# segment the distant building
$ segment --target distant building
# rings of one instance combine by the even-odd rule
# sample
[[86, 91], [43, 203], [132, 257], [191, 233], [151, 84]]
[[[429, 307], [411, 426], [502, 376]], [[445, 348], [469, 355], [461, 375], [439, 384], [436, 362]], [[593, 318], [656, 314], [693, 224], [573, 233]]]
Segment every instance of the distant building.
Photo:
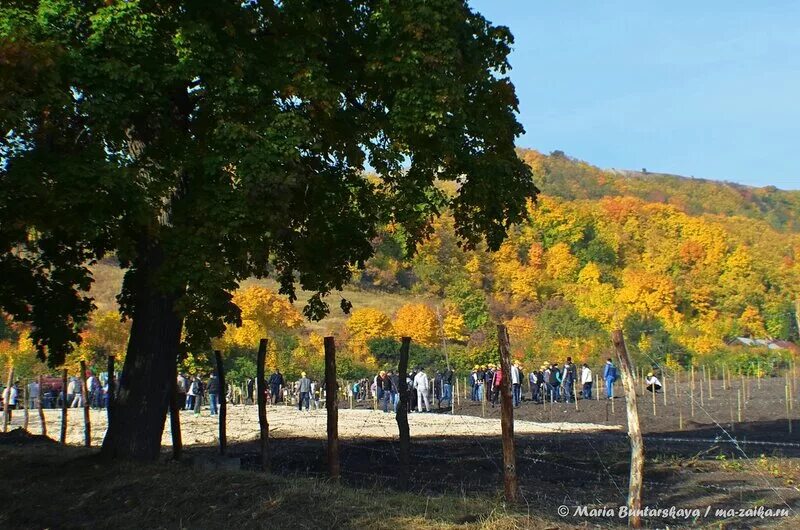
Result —
[[732, 346], [741, 345], [751, 347], [765, 347], [771, 350], [789, 350], [796, 354], [800, 354], [800, 347], [797, 345], [789, 341], [766, 339], [756, 339], [745, 337], [736, 337], [727, 341], [727, 344]]

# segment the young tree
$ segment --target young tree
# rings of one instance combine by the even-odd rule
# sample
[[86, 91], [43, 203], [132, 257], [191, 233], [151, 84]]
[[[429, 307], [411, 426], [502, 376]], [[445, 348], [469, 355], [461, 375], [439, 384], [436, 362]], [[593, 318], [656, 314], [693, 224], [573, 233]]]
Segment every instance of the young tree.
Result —
[[[483, 239], [496, 250], [509, 225], [524, 217], [526, 201], [538, 194], [528, 169], [514, 152], [514, 140], [523, 130], [516, 120], [517, 98], [506, 73], [512, 37], [507, 28], [493, 26], [461, 0], [278, 2], [230, 0], [118, 1], [8, 0], [0, 8], [0, 180], [3, 190], [0, 206], [0, 309], [34, 325], [32, 339], [56, 366], [70, 349], [91, 308], [89, 264], [113, 252], [127, 271], [120, 298], [121, 311], [132, 319], [131, 335], [113, 417], [102, 448], [107, 457], [156, 459], [168, 404], [169, 381], [182, 344], [198, 352], [241, 316], [231, 294], [245, 277], [273, 275], [280, 283], [280, 293], [294, 299], [296, 282], [315, 293], [305, 309], [306, 316], [319, 319], [329, 310], [324, 297], [347, 282], [354, 267], [369, 259], [377, 227], [389, 222], [405, 228], [412, 249], [438, 212], [450, 205], [459, 238], [472, 245]], [[436, 180], [458, 182], [458, 192], [451, 198], [435, 185]], [[367, 163], [381, 178], [364, 178]]]
[[396, 312], [393, 324], [395, 335], [399, 338], [406, 336], [411, 337], [412, 341], [427, 347], [431, 347], [439, 345], [441, 338], [439, 322], [436, 314], [430, 307], [423, 303], [411, 303], [401, 306]]

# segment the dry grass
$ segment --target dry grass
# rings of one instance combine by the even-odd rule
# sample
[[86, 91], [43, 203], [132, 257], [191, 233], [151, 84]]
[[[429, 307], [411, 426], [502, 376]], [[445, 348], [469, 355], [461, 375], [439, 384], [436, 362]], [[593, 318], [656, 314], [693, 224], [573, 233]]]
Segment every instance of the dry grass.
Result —
[[[320, 322], [306, 322], [306, 327], [311, 331], [324, 334], [341, 327], [347, 319], [347, 315], [343, 313], [339, 306], [341, 299], [346, 299], [352, 303], [354, 309], [367, 307], [377, 309], [391, 316], [399, 307], [407, 303], [424, 301], [433, 302], [433, 298], [424, 296], [372, 291], [359, 289], [355, 286], [348, 286], [341, 292], [332, 293], [328, 300], [331, 306], [331, 314]], [[113, 260], [109, 259], [101, 262], [92, 267], [92, 272], [95, 280], [90, 293], [95, 299], [99, 311], [117, 310], [116, 297], [120, 290], [124, 273]], [[278, 284], [273, 280], [262, 280], [250, 279], [242, 282], [242, 287], [257, 285], [266, 287], [277, 292]], [[295, 305], [300, 311], [313, 292], [300, 290]]]
[[50, 442], [19, 445], [0, 444], [0, 494], [4, 500], [0, 512], [0, 528], [287, 528], [347, 528], [396, 530], [400, 528], [429, 529], [528, 529], [554, 527], [542, 518], [531, 519], [513, 510], [506, 510], [496, 497], [430, 496], [353, 488], [310, 478], [285, 478], [244, 471], [201, 471], [186, 463], [166, 462], [155, 464], [108, 463], [80, 448], [62, 448]]

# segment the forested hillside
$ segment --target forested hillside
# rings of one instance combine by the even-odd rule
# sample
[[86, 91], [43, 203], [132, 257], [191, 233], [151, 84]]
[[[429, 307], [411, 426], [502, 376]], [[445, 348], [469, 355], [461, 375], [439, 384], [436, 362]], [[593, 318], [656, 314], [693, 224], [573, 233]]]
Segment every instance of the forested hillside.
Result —
[[[572, 358], [597, 361], [609, 351], [608, 330], [623, 325], [633, 352], [644, 362], [687, 366], [700, 360], [709, 364], [722, 357], [746, 370], [766, 369], [786, 360], [788, 353], [730, 348], [727, 340], [736, 336], [798, 340], [794, 301], [800, 293], [800, 193], [661, 175], [605, 171], [557, 153], [548, 156], [526, 149], [521, 155], [533, 168], [542, 193], [537, 205], [529, 205], [529, 220], [514, 227], [497, 253], [488, 253], [484, 247], [464, 251], [457, 243], [452, 216], [447, 212], [434, 223], [434, 233], [409, 256], [403, 232], [387, 225], [374, 242], [376, 252], [343, 293], [333, 295], [332, 305], [338, 306], [340, 296], [354, 304], [349, 315], [338, 308], [324, 321], [312, 324], [301, 317], [300, 308], [311, 293], [301, 293], [294, 307], [275, 294], [278, 285], [270, 281], [247, 281], [234, 300], [243, 308], [243, 328], [230, 328], [215, 346], [224, 350], [233, 374], [246, 374], [254, 369], [252, 352], [260, 336], [271, 337], [268, 363], [292, 374], [303, 369], [322, 372], [321, 336], [330, 332], [338, 338], [341, 373], [351, 377], [393, 363], [399, 335], [413, 336], [413, 361], [440, 365], [446, 358], [463, 369], [495, 359], [495, 324], [508, 324], [514, 355], [530, 364]], [[80, 357], [100, 364], [105, 353], [124, 355], [127, 327], [113, 310], [122, 272], [109, 259], [94, 267], [95, 283], [92, 289], [98, 308], [80, 347], [68, 362], [75, 364]], [[190, 352], [183, 367], [192, 372], [208, 366], [208, 352]]]
[[767, 221], [773, 227], [782, 231], [800, 231], [800, 191], [784, 191], [771, 186], [757, 188], [731, 183], [699, 179], [642, 171], [603, 170], [582, 161], [571, 158], [558, 150], [546, 156], [534, 150], [520, 150], [520, 155], [534, 170], [538, 176], [537, 185], [546, 194], [570, 200], [581, 199], [598, 199], [611, 196], [628, 196], [637, 197], [646, 201], [673, 205], [680, 210], [691, 215], [716, 214], [727, 216], [740, 216]]

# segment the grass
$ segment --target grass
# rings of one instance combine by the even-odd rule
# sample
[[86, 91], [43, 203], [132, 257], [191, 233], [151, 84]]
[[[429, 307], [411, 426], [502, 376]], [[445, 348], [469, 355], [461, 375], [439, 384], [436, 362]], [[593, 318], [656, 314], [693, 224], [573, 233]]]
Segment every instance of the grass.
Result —
[[227, 470], [201, 471], [188, 464], [169, 461], [155, 464], [110, 463], [81, 448], [64, 448], [48, 442], [11, 447], [7, 444], [0, 445], [0, 494], [4, 500], [0, 513], [0, 528], [292, 528], [446, 529], [456, 528], [505, 530], [553, 527], [544, 520], [506, 509], [498, 497], [429, 496], [343, 486], [320, 479], [278, 477], [260, 473]]
[[[340, 309], [339, 304], [342, 298], [346, 299], [353, 304], [353, 309], [364, 308], [375, 308], [391, 316], [404, 304], [423, 301], [432, 302], [433, 298], [426, 296], [362, 290], [355, 286], [348, 286], [341, 292], [335, 292], [330, 295], [328, 301], [331, 306], [331, 314], [320, 322], [306, 322], [306, 328], [319, 334], [326, 334], [342, 327], [348, 316]], [[90, 293], [95, 299], [95, 303], [100, 311], [117, 310], [116, 296], [120, 290], [124, 273], [113, 259], [107, 259], [93, 266], [92, 271], [95, 280]], [[258, 285], [263, 286], [277, 292], [278, 284], [273, 280], [267, 279], [263, 280], [249, 279], [241, 283], [243, 287]], [[313, 293], [308, 291], [298, 290], [298, 299], [295, 305], [300, 311]]]

